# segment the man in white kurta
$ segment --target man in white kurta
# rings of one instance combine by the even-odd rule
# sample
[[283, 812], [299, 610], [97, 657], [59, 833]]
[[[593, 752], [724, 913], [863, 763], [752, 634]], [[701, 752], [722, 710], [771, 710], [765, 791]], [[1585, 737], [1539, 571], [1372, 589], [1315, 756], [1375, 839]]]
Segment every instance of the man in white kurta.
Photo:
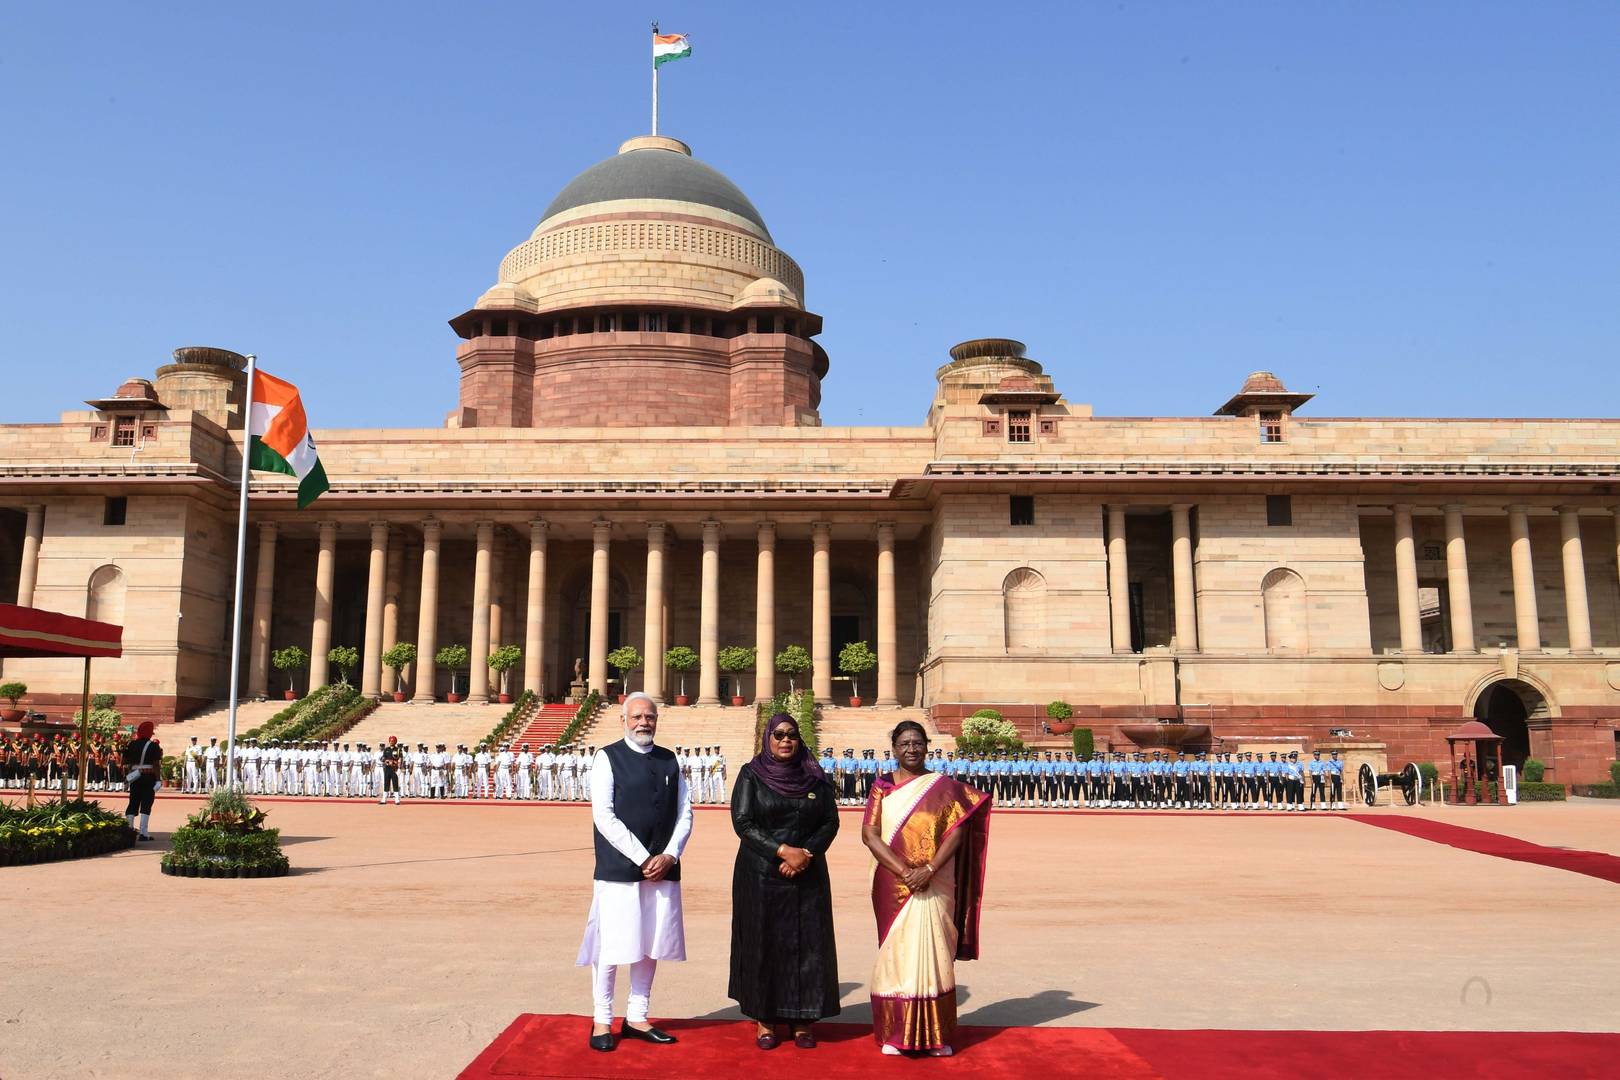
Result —
[[[676, 1040], [648, 1023], [650, 992], [658, 960], [685, 960], [679, 861], [692, 828], [691, 792], [669, 752], [653, 745], [657, 722], [657, 704], [645, 694], [635, 693], [624, 702], [624, 742], [598, 752], [592, 762], [589, 793], [598, 854], [591, 909], [576, 964], [592, 967], [594, 1004], [591, 1048], [611, 1051], [617, 1043], [612, 1030], [616, 965], [630, 964], [631, 984], [623, 1027], [617, 1036], [664, 1044]], [[615, 774], [614, 757], [633, 762], [629, 755], [651, 756], [647, 769], [635, 769], [635, 787], [622, 788]], [[626, 803], [628, 791], [638, 792], [642, 802]], [[650, 851], [646, 841], [665, 838], [656, 851]], [[606, 880], [634, 876], [638, 867], [640, 880]], [[666, 808], [649, 815], [649, 805]]]

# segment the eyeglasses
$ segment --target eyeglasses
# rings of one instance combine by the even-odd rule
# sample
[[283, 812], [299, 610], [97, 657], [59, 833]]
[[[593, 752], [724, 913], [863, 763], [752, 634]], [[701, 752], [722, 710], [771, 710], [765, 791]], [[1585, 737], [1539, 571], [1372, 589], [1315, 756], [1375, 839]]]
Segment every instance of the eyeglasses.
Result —
[[770, 734], [773, 739], [779, 741], [797, 741], [799, 737], [794, 732], [784, 730], [782, 731], [772, 731]]

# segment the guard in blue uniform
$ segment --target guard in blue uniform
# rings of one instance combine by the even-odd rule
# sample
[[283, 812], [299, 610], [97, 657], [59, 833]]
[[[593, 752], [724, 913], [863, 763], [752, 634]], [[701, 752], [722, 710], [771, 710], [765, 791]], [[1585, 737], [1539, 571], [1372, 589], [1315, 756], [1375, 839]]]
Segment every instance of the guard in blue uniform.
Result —
[[1313, 750], [1311, 759], [1306, 765], [1310, 786], [1310, 797], [1307, 808], [1311, 810], [1324, 809], [1325, 793], [1325, 786], [1326, 764], [1323, 760], [1319, 750]]
[[1332, 751], [1327, 765], [1332, 803], [1332, 808], [1336, 810], [1345, 810], [1346, 806], [1343, 800], [1343, 778], [1344, 762], [1340, 759], [1338, 751]]
[[855, 805], [859, 800], [857, 788], [858, 782], [859, 764], [852, 748], [846, 748], [838, 762], [838, 776], [840, 787], [841, 803], [845, 805]]
[[1284, 765], [1286, 790], [1285, 794], [1289, 812], [1304, 811], [1304, 771], [1297, 751], [1291, 751]]

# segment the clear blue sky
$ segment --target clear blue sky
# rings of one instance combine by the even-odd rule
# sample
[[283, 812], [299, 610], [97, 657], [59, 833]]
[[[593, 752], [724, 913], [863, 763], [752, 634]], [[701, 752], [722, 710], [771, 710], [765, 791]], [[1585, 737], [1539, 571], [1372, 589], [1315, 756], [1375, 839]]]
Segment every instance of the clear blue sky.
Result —
[[1275, 369], [1292, 388], [1318, 391], [1313, 415], [1613, 415], [1620, 328], [1620, 8], [1613, 2], [1248, 2], [854, 5], [397, 2], [385, 3], [6, 3], [0, 20], [0, 326], [5, 334], [0, 422], [46, 420], [164, 362], [173, 346], [202, 343], [258, 353], [267, 368], [300, 384], [317, 427], [437, 425], [456, 401], [455, 341], [444, 320], [471, 306], [562, 184], [648, 126], [648, 19], [692, 36], [694, 56], [664, 68], [664, 129], [738, 182], [803, 269], [832, 363], [822, 409], [826, 424], [920, 423], [949, 345], [973, 336], [1023, 339], [1069, 398], [1111, 415], [1209, 414], [1253, 368]]

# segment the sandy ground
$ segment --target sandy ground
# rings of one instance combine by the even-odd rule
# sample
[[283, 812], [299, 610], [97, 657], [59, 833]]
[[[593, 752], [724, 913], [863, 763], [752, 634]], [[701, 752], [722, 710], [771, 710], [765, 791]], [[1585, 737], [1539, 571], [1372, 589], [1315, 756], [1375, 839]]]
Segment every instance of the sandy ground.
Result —
[[[281, 827], [296, 874], [280, 880], [172, 880], [157, 873], [163, 840], [195, 803], [160, 798], [153, 844], [96, 860], [0, 870], [0, 894], [11, 961], [0, 984], [0, 1075], [9, 1080], [48, 1077], [453, 1077], [520, 1012], [588, 1012], [588, 975], [572, 965], [589, 900], [591, 856], [588, 812], [582, 807], [269, 803], [272, 824]], [[1473, 854], [1326, 815], [999, 814], [993, 821], [983, 960], [958, 966], [964, 1023], [1104, 1026], [1346, 1029], [1615, 1030], [1613, 989], [1620, 977], [1620, 886], [1576, 874]], [[655, 1016], [736, 1016], [725, 991], [729, 941], [729, 875], [736, 842], [724, 810], [701, 810], [684, 868], [688, 962], [662, 965], [654, 994]], [[854, 812], [831, 853], [846, 1021], [870, 1020], [863, 992], [876, 944]], [[1562, 846], [1616, 851], [1620, 807], [1588, 802], [1497, 810], [1401, 810]]]

